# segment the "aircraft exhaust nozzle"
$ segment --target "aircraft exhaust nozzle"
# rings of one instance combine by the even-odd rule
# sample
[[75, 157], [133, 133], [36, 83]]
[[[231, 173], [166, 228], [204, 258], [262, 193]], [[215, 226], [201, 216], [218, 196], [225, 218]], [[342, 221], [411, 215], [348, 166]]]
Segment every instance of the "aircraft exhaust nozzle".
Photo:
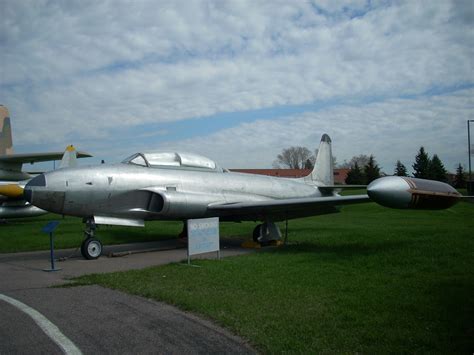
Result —
[[462, 195], [449, 185], [445, 183], [437, 181], [397, 176], [388, 176], [374, 180], [367, 188], [367, 192], [371, 200], [383, 206], [398, 209], [419, 209], [436, 210], [449, 208], [459, 201]]

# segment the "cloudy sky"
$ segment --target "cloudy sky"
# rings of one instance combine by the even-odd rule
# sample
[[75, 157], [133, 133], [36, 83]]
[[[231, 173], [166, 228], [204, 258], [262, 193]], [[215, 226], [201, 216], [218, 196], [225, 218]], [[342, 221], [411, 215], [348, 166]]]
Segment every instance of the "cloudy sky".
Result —
[[474, 119], [474, 2], [438, 0], [420, 1], [282, 1], [278, 0], [154, 1], [81, 1], [0, 0], [0, 102], [7, 106], [11, 114], [16, 152], [61, 150], [69, 143], [96, 156], [90, 163], [103, 159], [112, 163], [136, 151], [166, 149], [196, 152], [213, 158], [227, 168], [268, 168], [282, 149], [294, 145], [316, 148], [323, 133], [331, 135], [334, 153], [339, 163], [359, 154], [374, 154], [382, 169], [391, 174], [397, 158], [410, 167], [418, 148], [423, 145], [430, 154], [437, 153], [450, 171], [459, 162], [467, 164], [467, 119]]

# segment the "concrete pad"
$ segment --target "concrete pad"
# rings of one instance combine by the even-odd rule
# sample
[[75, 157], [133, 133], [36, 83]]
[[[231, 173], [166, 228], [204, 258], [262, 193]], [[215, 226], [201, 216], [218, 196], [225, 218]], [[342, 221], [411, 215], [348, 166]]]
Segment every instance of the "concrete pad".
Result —
[[[92, 273], [101, 273], [137, 269], [186, 260], [187, 256], [185, 247], [177, 240], [103, 247], [105, 254], [125, 252], [123, 257], [109, 257], [103, 256], [96, 260], [83, 260], [78, 249], [58, 250], [55, 257], [64, 259], [55, 265], [63, 270], [55, 272], [44, 272], [50, 265], [48, 251], [8, 254], [0, 254], [0, 293], [16, 299], [37, 310], [52, 322], [84, 353], [252, 353], [256, 352], [245, 342], [209, 322], [165, 304], [96, 286], [87, 286], [68, 288], [48, 288], [68, 282], [69, 278]], [[0, 353], [19, 352], [23, 353], [32, 352], [57, 353], [61, 350], [44, 335], [29, 317], [6, 302], [0, 301], [0, 335], [9, 339], [0, 343]], [[229, 243], [221, 242], [221, 257], [253, 252], [239, 247], [240, 240]], [[202, 257], [216, 258], [216, 253], [210, 253]]]

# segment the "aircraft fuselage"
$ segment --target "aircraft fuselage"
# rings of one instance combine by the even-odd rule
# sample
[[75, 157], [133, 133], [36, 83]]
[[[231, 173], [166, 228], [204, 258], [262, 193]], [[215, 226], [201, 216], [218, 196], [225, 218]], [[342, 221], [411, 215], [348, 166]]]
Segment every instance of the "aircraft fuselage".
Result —
[[[44, 174], [31, 181], [30, 186], [34, 186], [34, 194], [30, 197], [34, 203], [52, 212], [81, 217], [88, 217], [104, 215], [120, 218], [131, 218], [147, 220], [154, 219], [181, 219], [209, 217], [208, 205], [215, 203], [226, 203], [312, 197], [320, 197], [321, 193], [316, 187], [308, 185], [297, 179], [288, 179], [240, 173], [192, 170], [193, 169], [153, 168], [123, 164], [75, 168]], [[245, 220], [244, 216], [229, 219]]]

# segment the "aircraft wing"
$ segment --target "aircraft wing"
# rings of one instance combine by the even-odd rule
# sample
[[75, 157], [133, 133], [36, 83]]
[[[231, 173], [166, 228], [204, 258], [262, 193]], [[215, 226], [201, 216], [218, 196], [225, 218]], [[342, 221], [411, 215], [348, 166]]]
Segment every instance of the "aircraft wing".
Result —
[[209, 204], [208, 210], [223, 217], [235, 217], [227, 219], [238, 219], [244, 217], [255, 216], [262, 220], [266, 216], [270, 216], [274, 219], [281, 219], [303, 217], [332, 213], [338, 212], [336, 206], [369, 202], [370, 200], [368, 195], [354, 195], [352, 196], [335, 196], [307, 198], [287, 199], [228, 203]]
[[[60, 160], [62, 159], [64, 152], [51, 152], [47, 153], [39, 153], [17, 154], [13, 154], [0, 156], [0, 162], [11, 163], [30, 163], [47, 161]], [[77, 152], [77, 158], [93, 157], [90, 153], [83, 152]]]

